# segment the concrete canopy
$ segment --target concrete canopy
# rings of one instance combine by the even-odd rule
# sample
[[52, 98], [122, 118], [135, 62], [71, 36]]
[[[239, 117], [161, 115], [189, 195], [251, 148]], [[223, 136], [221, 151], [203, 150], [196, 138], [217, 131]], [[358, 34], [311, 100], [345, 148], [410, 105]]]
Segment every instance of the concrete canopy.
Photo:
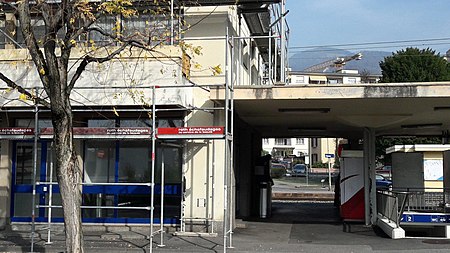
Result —
[[[239, 117], [260, 132], [263, 137], [329, 137], [362, 138], [364, 128], [373, 128], [377, 135], [412, 136], [439, 136], [450, 129], [450, 82], [437, 82], [430, 83], [367, 84], [330, 86], [320, 85], [297, 86], [293, 85], [281, 86], [235, 86], [234, 93], [235, 111]], [[224, 100], [223, 89], [212, 93], [211, 100]]]

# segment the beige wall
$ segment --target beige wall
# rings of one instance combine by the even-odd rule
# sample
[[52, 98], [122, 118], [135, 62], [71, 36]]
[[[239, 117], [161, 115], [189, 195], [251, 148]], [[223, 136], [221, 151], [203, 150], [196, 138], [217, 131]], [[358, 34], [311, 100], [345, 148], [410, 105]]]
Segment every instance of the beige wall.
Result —
[[[223, 6], [218, 8], [206, 7], [197, 7], [187, 8], [185, 14], [185, 19], [188, 24], [192, 24], [192, 28], [185, 33], [186, 41], [194, 46], [201, 46], [202, 55], [192, 55], [192, 67], [197, 64], [198, 68], [192, 68], [191, 75], [191, 80], [199, 84], [209, 85], [210, 84], [225, 84], [226, 48], [225, 38], [227, 33], [227, 26], [229, 38], [236, 37], [248, 37], [250, 33], [247, 25], [244, 19], [240, 19], [235, 6]], [[251, 39], [230, 39], [230, 43], [234, 46], [228, 46], [229, 77], [229, 81], [233, 81], [235, 85], [243, 85], [260, 84], [262, 71], [261, 66], [261, 60], [257, 49], [254, 50], [254, 57], [251, 59], [249, 49], [252, 43]], [[212, 75], [211, 67], [218, 66], [222, 69], [222, 73], [216, 76]], [[200, 37], [205, 39], [201, 40], [195, 39]], [[248, 46], [244, 47], [245, 43]], [[203, 18], [209, 15], [209, 17]]]
[[[180, 48], [168, 46], [157, 49], [159, 53], [150, 54], [136, 51], [124, 53], [120, 59], [101, 64], [92, 63], [88, 65], [85, 71], [77, 82], [74, 91], [71, 96], [73, 106], [80, 105], [98, 106], [111, 105], [141, 105], [143, 100], [151, 105], [151, 89], [144, 90], [143, 87], [171, 85], [184, 85], [186, 81], [182, 73]], [[38, 74], [25, 49], [2, 49], [0, 53], [0, 69], [11, 79], [26, 88], [42, 87]], [[158, 89], [157, 104], [175, 104], [186, 105], [184, 98], [176, 89]], [[19, 98], [19, 93], [15, 91], [7, 91], [7, 84], [1, 83], [0, 88], [2, 95], [0, 105], [7, 103], [8, 106], [22, 106], [26, 103], [32, 104], [28, 101], [10, 101]], [[72, 64], [72, 75], [79, 61], [77, 57], [80, 57], [82, 52], [74, 52], [70, 64]], [[138, 54], [140, 58], [135, 57]]]
[[[11, 170], [10, 147], [10, 143], [6, 140], [2, 140], [0, 143], [1, 146], [0, 151], [0, 211], [0, 229], [3, 229], [8, 222], [9, 222], [10, 214], [11, 186]], [[6, 127], [6, 120], [2, 119], [1, 127]]]

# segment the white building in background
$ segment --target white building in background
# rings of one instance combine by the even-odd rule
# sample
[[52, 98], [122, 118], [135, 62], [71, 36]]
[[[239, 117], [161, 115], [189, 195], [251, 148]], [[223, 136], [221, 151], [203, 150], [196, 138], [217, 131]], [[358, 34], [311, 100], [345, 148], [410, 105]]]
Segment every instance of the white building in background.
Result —
[[356, 70], [340, 70], [337, 72], [299, 72], [293, 71], [289, 73], [289, 84], [294, 85], [324, 84], [328, 85], [341, 84], [352, 84], [371, 83], [375, 83], [379, 82], [381, 75], [377, 75], [360, 73]]
[[[288, 157], [297, 157], [306, 164], [312, 165], [318, 163], [327, 163], [329, 159], [325, 157], [325, 154], [335, 154], [337, 145], [336, 144], [336, 138], [263, 138], [263, 150], [271, 154], [274, 159], [282, 160]], [[329, 162], [334, 163], [335, 159], [333, 157]]]
[[278, 159], [282, 159], [286, 157], [292, 156], [298, 157], [302, 159], [303, 157], [305, 164], [309, 164], [309, 138], [263, 138], [263, 150], [271, 154], [273, 158]]

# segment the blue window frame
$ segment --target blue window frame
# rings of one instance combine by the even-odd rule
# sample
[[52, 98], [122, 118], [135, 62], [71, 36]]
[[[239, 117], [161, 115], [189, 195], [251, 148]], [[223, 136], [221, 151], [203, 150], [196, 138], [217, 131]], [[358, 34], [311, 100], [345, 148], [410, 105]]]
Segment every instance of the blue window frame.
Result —
[[[134, 185], [132, 183], [144, 182], [150, 178], [150, 172], [145, 173], [145, 169], [137, 169], [131, 172], [124, 171], [121, 161], [126, 160], [122, 153], [128, 152], [125, 147], [129, 147], [128, 153], [136, 153], [140, 149], [133, 146], [133, 141], [104, 141], [109, 144], [107, 152], [94, 147], [94, 155], [99, 156], [95, 166], [101, 167], [103, 161], [107, 155], [107, 171], [96, 171], [97, 167], [92, 170], [97, 175], [96, 182], [127, 182], [131, 185], [83, 185], [83, 205], [99, 206], [150, 206], [150, 187]], [[29, 174], [32, 167], [32, 158], [33, 142], [13, 142], [12, 183], [11, 222], [31, 222], [31, 206], [14, 205], [18, 203], [31, 203], [33, 184]], [[165, 224], [178, 224], [181, 206], [181, 148], [157, 147], [157, 152], [166, 152], [166, 177], [164, 190]], [[117, 209], [83, 209], [83, 222], [104, 223], [150, 223], [149, 211]], [[50, 143], [42, 140], [39, 144], [38, 178], [43, 182], [50, 181], [49, 165], [51, 160]], [[35, 190], [39, 205], [45, 205], [49, 203], [49, 185], [38, 185]], [[48, 210], [40, 207], [35, 217], [37, 222], [45, 222], [48, 218]], [[155, 210], [159, 210], [159, 203], [161, 191], [161, 185], [156, 181], [155, 188]], [[55, 184], [52, 190], [53, 196], [53, 205], [60, 205], [59, 187]], [[53, 222], [62, 222], [62, 211], [55, 208], [51, 212], [56, 214], [51, 216]], [[159, 176], [162, 161], [158, 160], [157, 156], [155, 172]], [[145, 160], [152, 159], [150, 150], [142, 151], [140, 153], [150, 152], [148, 156], [136, 162], [141, 164]], [[150, 142], [135, 142], [137, 147], [150, 146]], [[155, 211], [154, 222], [159, 224], [160, 220], [159, 212]], [[84, 160], [87, 156], [85, 152], [89, 152], [89, 142], [85, 141]], [[87, 169], [85, 160], [84, 166], [85, 176]], [[136, 160], [135, 156], [128, 160]]]

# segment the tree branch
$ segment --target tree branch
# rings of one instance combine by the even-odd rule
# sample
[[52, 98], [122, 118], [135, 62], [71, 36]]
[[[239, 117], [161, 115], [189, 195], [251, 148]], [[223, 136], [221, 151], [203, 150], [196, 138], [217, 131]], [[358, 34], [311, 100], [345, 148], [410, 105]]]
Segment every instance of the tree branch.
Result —
[[17, 10], [17, 6], [14, 4], [12, 3], [16, 3], [11, 1], [5, 0], [1, 0], [0, 3], [3, 5], [5, 5], [9, 7], [14, 10]]
[[28, 49], [33, 60], [38, 70], [40, 78], [45, 88], [47, 91], [50, 85], [50, 80], [46, 73], [48, 72], [44, 57], [42, 53], [39, 48], [35, 35], [34, 35], [31, 23], [30, 13], [29, 4], [30, 6], [29, 0], [18, 1], [18, 6], [19, 18], [22, 30], [23, 35]]
[[93, 57], [88, 55], [84, 57], [84, 58], [78, 67], [68, 86], [68, 91], [72, 90], [77, 80], [78, 80], [88, 64], [92, 62], [102, 63], [111, 60], [116, 56], [122, 52], [129, 45], [125, 43], [119, 48], [105, 57]]
[[4, 75], [0, 71], [0, 80], [1, 80], [6, 83], [7, 86], [18, 91], [18, 92], [27, 96], [37, 103], [42, 105], [48, 108], [50, 108], [50, 102], [49, 104], [46, 100], [39, 98], [37, 94], [35, 96], [33, 95], [29, 92], [19, 85], [18, 85], [13, 81]]

